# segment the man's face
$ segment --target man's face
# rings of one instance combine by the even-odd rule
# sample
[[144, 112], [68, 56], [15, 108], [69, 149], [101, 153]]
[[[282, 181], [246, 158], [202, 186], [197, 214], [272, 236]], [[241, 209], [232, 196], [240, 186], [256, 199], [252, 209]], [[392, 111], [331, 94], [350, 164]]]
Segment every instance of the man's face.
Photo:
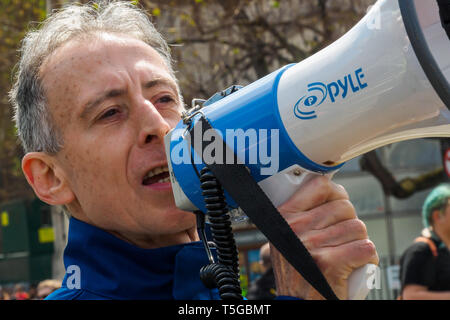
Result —
[[[155, 50], [143, 42], [126, 36], [99, 34], [86, 39], [70, 41], [60, 48], [46, 61], [41, 69], [43, 83], [53, 119], [63, 136], [63, 148], [54, 158], [64, 173], [75, 198], [68, 206], [74, 217], [111, 232], [142, 246], [155, 246], [180, 242], [176, 237], [195, 225], [194, 215], [178, 210], [175, 206], [167, 172], [148, 178], [147, 174], [153, 169], [167, 166], [162, 137], [179, 122], [182, 108], [175, 82], [162, 58]], [[151, 174], [158, 174], [158, 169]]]

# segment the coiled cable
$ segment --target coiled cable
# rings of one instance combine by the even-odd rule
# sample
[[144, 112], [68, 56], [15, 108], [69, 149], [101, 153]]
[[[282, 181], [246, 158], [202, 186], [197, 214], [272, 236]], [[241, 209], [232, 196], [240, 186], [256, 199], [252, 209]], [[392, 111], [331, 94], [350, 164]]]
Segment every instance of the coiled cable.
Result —
[[218, 262], [207, 265], [201, 268], [200, 273], [200, 277], [207, 288], [213, 288], [217, 287], [220, 295], [223, 300], [242, 300], [241, 290], [239, 280], [239, 266], [238, 253], [231, 226], [231, 219], [228, 213], [228, 207], [225, 199], [224, 192], [219, 182], [212, 172], [205, 166], [200, 172], [200, 179], [202, 194], [204, 197], [205, 205], [211, 226], [211, 230], [213, 241], [216, 246]]

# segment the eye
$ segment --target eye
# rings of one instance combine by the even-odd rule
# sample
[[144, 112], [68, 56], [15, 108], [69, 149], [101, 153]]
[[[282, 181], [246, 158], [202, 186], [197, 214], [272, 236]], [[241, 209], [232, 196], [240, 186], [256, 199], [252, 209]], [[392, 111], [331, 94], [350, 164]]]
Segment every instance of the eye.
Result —
[[117, 114], [118, 112], [119, 114], [119, 110], [116, 108], [112, 108], [110, 109], [109, 109], [100, 116], [99, 120], [106, 119], [111, 117]]
[[175, 101], [170, 95], [166, 95], [156, 100], [157, 103], [169, 103]]

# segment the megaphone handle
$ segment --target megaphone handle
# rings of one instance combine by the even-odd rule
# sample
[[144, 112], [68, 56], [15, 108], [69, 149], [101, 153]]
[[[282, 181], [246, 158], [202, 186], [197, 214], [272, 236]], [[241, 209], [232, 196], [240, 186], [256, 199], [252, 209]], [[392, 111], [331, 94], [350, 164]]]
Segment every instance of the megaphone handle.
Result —
[[[284, 170], [262, 182], [260, 185], [276, 207], [277, 207], [286, 201], [300, 188], [302, 184], [318, 175], [318, 173], [306, 170], [297, 165], [295, 165], [285, 170]], [[361, 267], [352, 272], [348, 279], [348, 299], [353, 300], [364, 300], [370, 291], [369, 278], [373, 272], [375, 266], [372, 264], [368, 264]], [[324, 174], [331, 179], [335, 172]]]
[[377, 266], [373, 264], [367, 264], [353, 271], [350, 275], [348, 279], [348, 300], [364, 300], [367, 296], [371, 289], [371, 283], [370, 278], [373, 274], [374, 270], [376, 270]]

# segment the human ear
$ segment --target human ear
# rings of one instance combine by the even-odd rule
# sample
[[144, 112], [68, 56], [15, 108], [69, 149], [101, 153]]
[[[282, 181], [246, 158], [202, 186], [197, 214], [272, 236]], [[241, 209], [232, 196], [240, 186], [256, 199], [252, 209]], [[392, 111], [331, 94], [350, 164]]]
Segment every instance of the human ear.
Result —
[[434, 210], [431, 215], [431, 220], [434, 226], [435, 225], [437, 224], [435, 223], [439, 223], [439, 222], [442, 217], [442, 215], [440, 210]]
[[22, 160], [22, 169], [28, 182], [33, 189], [37, 197], [43, 201], [51, 205], [62, 205], [70, 203], [75, 198], [74, 194], [68, 184], [63, 172], [56, 163], [55, 159], [51, 156], [42, 152], [31, 152], [26, 154]]

